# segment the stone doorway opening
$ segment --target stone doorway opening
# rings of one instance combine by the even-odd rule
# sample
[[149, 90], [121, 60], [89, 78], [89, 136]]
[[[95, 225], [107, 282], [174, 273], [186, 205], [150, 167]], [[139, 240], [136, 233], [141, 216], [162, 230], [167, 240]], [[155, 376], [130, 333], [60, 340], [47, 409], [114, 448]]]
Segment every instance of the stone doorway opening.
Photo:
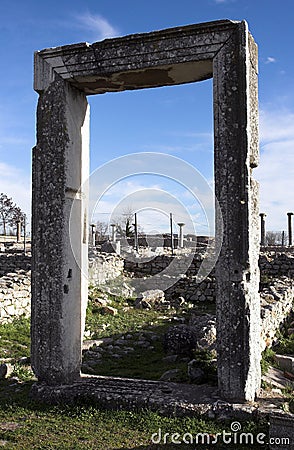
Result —
[[[39, 381], [49, 385], [64, 385], [80, 379], [81, 343], [87, 298], [87, 231], [88, 227], [87, 208], [88, 193], [85, 182], [89, 174], [89, 112], [87, 95], [195, 82], [213, 77], [214, 115], [215, 192], [223, 215], [223, 231], [220, 237], [220, 226], [216, 215], [216, 240], [222, 239], [222, 249], [216, 266], [217, 302], [218, 377], [220, 394], [226, 399], [242, 401], [254, 399], [260, 384], [260, 310], [258, 290], [259, 280], [258, 259], [259, 247], [258, 224], [258, 187], [251, 174], [258, 163], [257, 48], [245, 22], [234, 22], [226, 20], [176, 28], [106, 40], [89, 45], [84, 43], [43, 50], [35, 53], [35, 89], [39, 94], [37, 117], [37, 144], [33, 151], [33, 192], [32, 247], [33, 255], [32, 278], [32, 366]], [[68, 229], [70, 214], [74, 215], [75, 228]], [[74, 250], [69, 244], [74, 241]]]

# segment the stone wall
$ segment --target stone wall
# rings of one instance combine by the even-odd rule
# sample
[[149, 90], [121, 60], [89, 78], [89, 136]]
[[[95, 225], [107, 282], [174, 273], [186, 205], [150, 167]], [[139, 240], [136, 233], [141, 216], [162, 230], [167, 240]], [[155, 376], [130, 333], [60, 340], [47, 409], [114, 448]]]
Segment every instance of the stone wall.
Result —
[[[197, 274], [204, 259], [205, 249], [202, 249], [193, 255], [189, 254], [175, 255], [173, 256], [164, 254], [158, 255], [146, 262], [142, 261], [136, 261], [124, 260], [124, 268], [126, 272], [137, 278], [152, 277], [152, 289], [160, 289], [162, 284], [162, 276], [170, 279], [169, 283], [170, 287], [165, 290], [165, 295], [167, 299], [182, 296], [186, 301], [197, 302], [202, 302], [206, 301], [211, 302], [215, 302], [215, 282], [214, 269], [201, 283], [197, 279]], [[140, 282], [136, 283], [139, 287]]]
[[[188, 301], [203, 301], [215, 302], [215, 278], [213, 269], [207, 278], [199, 284], [197, 281], [196, 275], [203, 261], [204, 255], [204, 251], [195, 254], [189, 267], [186, 271], [188, 256], [159, 255], [147, 262], [125, 260], [124, 267], [126, 272], [133, 274], [133, 276], [140, 278], [152, 276], [152, 283], [154, 283], [154, 289], [160, 288], [160, 273], [166, 269], [172, 263], [176, 261], [173, 271], [175, 283], [169, 288], [165, 292], [167, 298], [178, 296], [182, 296]], [[270, 251], [260, 253], [259, 263], [262, 280], [265, 276], [276, 277], [286, 276], [293, 279], [294, 271], [294, 252], [284, 252]], [[164, 276], [172, 276], [172, 274]]]
[[[164, 292], [167, 300], [172, 298], [181, 297], [190, 302], [215, 302], [215, 285], [214, 270], [202, 283], [197, 283], [195, 274], [198, 270], [203, 260], [203, 252], [195, 254], [190, 266], [186, 272], [187, 262], [184, 256], [158, 255], [148, 262], [133, 262], [122, 258], [115, 254], [91, 252], [89, 256], [89, 284], [102, 285], [120, 276], [124, 271], [130, 275], [130, 271], [135, 277], [142, 278], [152, 276], [153, 289], [160, 288], [161, 271], [166, 270], [173, 260], [177, 260], [175, 283]], [[279, 280], [274, 280], [269, 283], [261, 283], [262, 329], [262, 341], [267, 345], [272, 341], [275, 331], [290, 312], [293, 300], [293, 287], [291, 287], [291, 278], [294, 272], [294, 254], [290, 252], [285, 253], [279, 252], [262, 252], [260, 258], [260, 264], [261, 274], [270, 277], [279, 277]], [[31, 258], [20, 253], [0, 253], [0, 322], [4, 323], [19, 315], [30, 316], [30, 272]]]
[[31, 286], [30, 277], [31, 257], [28, 255], [26, 256], [20, 253], [4, 253], [0, 255], [0, 323], [6, 323], [22, 315], [29, 317], [31, 310]]
[[284, 252], [278, 251], [273, 251], [261, 252], [259, 262], [260, 268], [263, 275], [267, 275], [276, 277], [285, 276], [293, 278], [294, 274], [294, 252], [289, 250]]
[[[30, 316], [31, 310], [31, 256], [20, 253], [12, 253], [4, 252], [0, 254], [0, 323], [6, 323], [21, 315]], [[89, 255], [89, 284], [104, 284], [108, 281], [116, 278], [122, 273], [124, 265], [123, 260], [118, 256], [114, 254], [92, 254]]]
[[117, 255], [113, 253], [98, 253], [92, 250], [89, 253], [89, 271], [88, 275], [89, 279], [89, 284], [97, 285], [101, 285], [120, 276], [122, 274], [124, 267], [124, 262], [122, 258]]
[[286, 277], [282, 277], [278, 279], [271, 280], [268, 286], [263, 286], [260, 293], [261, 301], [261, 339], [262, 351], [267, 347], [271, 346], [274, 340], [276, 332], [279, 329], [291, 312], [293, 307], [294, 289], [292, 280]]

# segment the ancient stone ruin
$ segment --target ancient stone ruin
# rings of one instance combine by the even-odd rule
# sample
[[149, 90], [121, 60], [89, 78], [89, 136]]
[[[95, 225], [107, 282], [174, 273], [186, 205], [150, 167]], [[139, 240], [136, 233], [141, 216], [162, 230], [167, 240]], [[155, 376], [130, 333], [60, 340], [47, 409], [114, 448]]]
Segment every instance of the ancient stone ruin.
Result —
[[[257, 48], [245, 22], [224, 20], [111, 39], [89, 45], [85, 43], [42, 50], [35, 53], [35, 89], [39, 94], [37, 114], [37, 144], [33, 151], [33, 192], [32, 339], [32, 367], [40, 383], [34, 390], [40, 392], [50, 385], [57, 396], [60, 392], [57, 387], [79, 381], [75, 389], [81, 394], [83, 383], [80, 378], [81, 348], [87, 298], [88, 245], [87, 188], [89, 149], [89, 110], [87, 95], [189, 83], [213, 77], [215, 154], [215, 192], [221, 208], [223, 220], [222, 229], [218, 211], [216, 219], [216, 241], [222, 240], [222, 247], [215, 271], [217, 311], [218, 379], [221, 396], [228, 400], [253, 401], [260, 387], [260, 304], [258, 292], [259, 278], [258, 262], [259, 248], [258, 221], [258, 186], [251, 175], [258, 162]], [[110, 380], [105, 402], [111, 390], [122, 397], [132, 391], [132, 400], [138, 390], [138, 383], [122, 380], [118, 391], [119, 381]], [[156, 403], [156, 382], [146, 382], [140, 385], [151, 402]], [[197, 388], [190, 387], [190, 398], [197, 396]], [[146, 406], [143, 397], [137, 398], [137, 404]], [[74, 228], [69, 226], [70, 213], [73, 217]], [[95, 379], [89, 378], [84, 383], [95, 384]]]

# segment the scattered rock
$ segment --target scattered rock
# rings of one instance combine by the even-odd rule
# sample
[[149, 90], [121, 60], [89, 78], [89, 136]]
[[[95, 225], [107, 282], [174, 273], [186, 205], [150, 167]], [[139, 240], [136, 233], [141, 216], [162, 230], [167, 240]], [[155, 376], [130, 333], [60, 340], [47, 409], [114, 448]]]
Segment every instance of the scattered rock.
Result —
[[180, 296], [180, 297], [173, 299], [170, 301], [172, 307], [176, 308], [177, 309], [181, 307], [185, 304], [185, 300], [184, 297]]
[[200, 384], [205, 381], [205, 373], [203, 369], [199, 367], [199, 362], [194, 359], [188, 363], [188, 376], [190, 381], [197, 384]]
[[117, 315], [118, 311], [115, 307], [108, 306], [108, 305], [103, 307], [103, 311], [106, 315], [107, 314], [114, 316]]
[[159, 380], [162, 381], [171, 381], [176, 380], [179, 374], [180, 370], [178, 369], [172, 369], [163, 373]]
[[166, 353], [175, 354], [189, 354], [195, 347], [196, 342], [195, 337], [193, 333], [191, 328], [187, 325], [181, 324], [183, 325], [177, 325], [169, 327], [163, 338], [163, 346]]
[[153, 290], [148, 290], [143, 292], [140, 297], [138, 297], [135, 301], [134, 306], [139, 309], [144, 309], [159, 308], [165, 304], [165, 296], [164, 291], [163, 291], [159, 289], [155, 289]]
[[7, 374], [8, 368], [6, 363], [2, 364], [0, 366], [0, 379], [4, 379], [5, 378]]
[[195, 338], [196, 344], [196, 348], [202, 350], [209, 350], [207, 351], [215, 350], [216, 346], [216, 319], [214, 315], [210, 314], [207, 314], [200, 316], [195, 315], [191, 317], [189, 324], [192, 329], [193, 334]]
[[162, 361], [168, 363], [173, 363], [177, 361], [178, 357], [179, 356], [175, 354], [173, 355], [169, 355], [163, 358]]
[[18, 361], [19, 364], [22, 365], [29, 365], [31, 361], [30, 358], [31, 357], [21, 357]]
[[8, 378], [12, 373], [14, 370], [14, 366], [12, 364], [8, 363], [4, 363], [0, 365], [0, 379]]
[[104, 339], [99, 339], [97, 340], [87, 340], [83, 341], [82, 346], [83, 350], [87, 350], [93, 347], [93, 351], [95, 347], [99, 347], [104, 341]]
[[105, 307], [109, 302], [109, 300], [105, 298], [95, 298], [94, 302], [96, 306]]

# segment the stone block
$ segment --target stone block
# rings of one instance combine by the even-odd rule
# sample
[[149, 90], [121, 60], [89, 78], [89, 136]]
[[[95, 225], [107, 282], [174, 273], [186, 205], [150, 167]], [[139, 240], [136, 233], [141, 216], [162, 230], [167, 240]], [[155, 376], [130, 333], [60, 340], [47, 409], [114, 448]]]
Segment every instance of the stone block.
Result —
[[282, 370], [289, 372], [293, 374], [294, 374], [294, 356], [286, 355], [282, 355], [276, 354], [275, 357], [276, 362], [277, 362]]

